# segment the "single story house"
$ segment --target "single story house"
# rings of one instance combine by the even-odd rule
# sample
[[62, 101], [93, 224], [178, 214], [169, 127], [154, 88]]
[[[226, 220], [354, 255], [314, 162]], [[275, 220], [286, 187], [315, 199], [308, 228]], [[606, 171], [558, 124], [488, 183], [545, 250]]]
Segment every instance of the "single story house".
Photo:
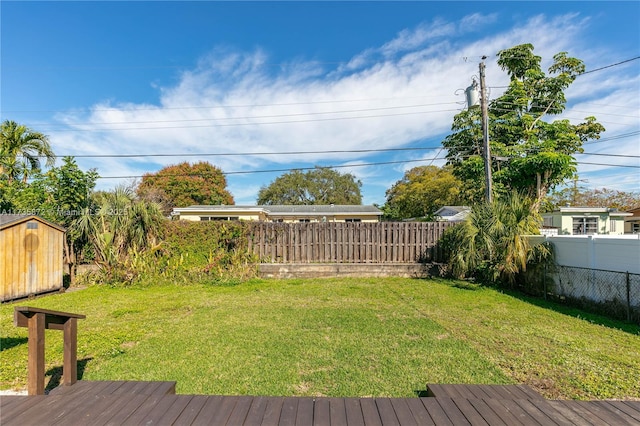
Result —
[[591, 207], [562, 207], [555, 211], [541, 214], [543, 221], [543, 226], [546, 228], [550, 227], [557, 228], [559, 235], [589, 235], [598, 234], [621, 235], [625, 233], [625, 218], [633, 215], [630, 213], [617, 211], [616, 209]]
[[34, 215], [18, 214], [0, 214], [0, 302], [63, 289], [63, 248], [65, 229]]
[[630, 213], [632, 215], [625, 218], [624, 229], [625, 233], [630, 234], [640, 234], [640, 207], [634, 208], [636, 209], [627, 210], [627, 213]]
[[434, 213], [437, 221], [460, 222], [465, 220], [471, 208], [467, 206], [443, 206]]
[[196, 205], [180, 208], [173, 208], [172, 217], [179, 219], [197, 221], [224, 220], [245, 220], [279, 222], [379, 222], [383, 214], [381, 210], [374, 206], [352, 205], [335, 205], [330, 205]]

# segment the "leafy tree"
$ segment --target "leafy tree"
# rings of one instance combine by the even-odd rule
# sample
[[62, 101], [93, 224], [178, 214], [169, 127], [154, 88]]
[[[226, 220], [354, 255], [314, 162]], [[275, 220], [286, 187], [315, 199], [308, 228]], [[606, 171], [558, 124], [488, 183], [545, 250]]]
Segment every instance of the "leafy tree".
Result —
[[185, 207], [191, 205], [216, 205], [221, 204], [234, 205], [234, 198], [226, 188], [227, 184], [226, 178], [221, 170], [207, 162], [199, 162], [194, 164], [184, 163], [168, 166], [155, 173], [148, 173], [144, 175], [136, 191], [141, 199], [162, 204], [165, 216], [174, 207]]
[[457, 205], [460, 199], [460, 189], [461, 183], [451, 172], [449, 167], [441, 168], [434, 166], [419, 166], [406, 171], [403, 178], [394, 184], [386, 193], [386, 202], [383, 208], [386, 217], [393, 220], [412, 218], [424, 218], [431, 221], [436, 210], [445, 205]]
[[21, 178], [23, 182], [26, 182], [29, 176], [41, 170], [41, 164], [40, 157], [46, 157], [46, 166], [53, 166], [55, 159], [54, 154], [50, 146], [49, 140], [47, 136], [39, 132], [34, 131], [25, 126], [9, 120], [5, 120], [0, 126], [0, 173], [6, 176], [9, 183], [17, 179]]
[[539, 214], [535, 211], [532, 199], [514, 192], [492, 202], [475, 204], [464, 222], [447, 230], [444, 237], [449, 254], [449, 265], [454, 275], [460, 278], [473, 277], [486, 282], [505, 281], [512, 284], [519, 274], [526, 271], [528, 263], [532, 260], [543, 260], [553, 255], [546, 244], [531, 246], [526, 236], [539, 234], [539, 228], [542, 222]]
[[327, 205], [332, 204], [359, 205], [362, 201], [360, 189], [362, 185], [361, 181], [357, 180], [354, 175], [348, 173], [344, 174], [329, 168], [317, 167], [311, 170], [304, 172], [296, 170], [284, 174], [275, 179], [271, 184], [262, 187], [259, 192], [257, 201], [258, 205]]
[[[583, 152], [582, 146], [587, 140], [598, 139], [604, 128], [594, 117], [587, 117], [583, 123], [571, 124], [569, 120], [543, 121], [545, 117], [559, 114], [564, 111], [566, 103], [564, 92], [585, 68], [581, 60], [567, 56], [566, 51], [556, 54], [547, 74], [540, 68], [541, 57], [533, 54], [534, 47], [530, 44], [523, 44], [498, 52], [498, 65], [511, 76], [509, 86], [502, 96], [489, 103], [489, 132], [494, 190], [499, 194], [517, 190], [534, 198], [532, 208], [537, 211], [541, 202], [551, 188], [574, 176], [577, 167], [573, 154]], [[455, 116], [452, 127], [453, 133], [445, 138], [442, 145], [448, 149], [447, 160], [452, 165], [454, 174], [463, 181], [463, 192], [476, 201], [481, 201], [484, 190], [484, 175], [482, 151], [481, 112], [478, 108], [470, 108]]]
[[621, 211], [625, 211], [640, 207], [640, 193], [615, 190], [606, 188], [596, 189], [591, 189], [575, 186], [552, 192], [547, 198], [543, 207], [547, 211], [552, 211], [567, 205], [586, 207], [605, 207], [617, 209]]

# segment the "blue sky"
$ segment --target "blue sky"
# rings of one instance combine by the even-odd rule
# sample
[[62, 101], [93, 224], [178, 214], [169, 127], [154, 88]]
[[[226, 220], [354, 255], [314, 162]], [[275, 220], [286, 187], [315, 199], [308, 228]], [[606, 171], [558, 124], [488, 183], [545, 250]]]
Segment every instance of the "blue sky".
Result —
[[133, 182], [135, 176], [183, 161], [209, 161], [227, 173], [228, 187], [238, 204], [255, 204], [258, 190], [289, 169], [332, 165], [361, 179], [364, 204], [384, 204], [386, 191], [413, 166], [444, 163], [440, 143], [449, 132], [454, 115], [465, 107], [462, 92], [478, 74], [480, 58], [487, 55], [486, 77], [491, 99], [499, 96], [509, 80], [496, 64], [497, 51], [522, 43], [532, 43], [546, 68], [554, 54], [563, 50], [585, 62], [587, 70], [567, 91], [568, 107], [562, 117], [576, 123], [593, 114], [607, 129], [600, 141], [584, 144], [586, 155], [578, 156], [580, 186], [640, 191], [640, 59], [623, 62], [640, 56], [640, 2], [205, 2], [1, 2], [0, 115], [49, 135], [56, 155], [74, 155], [83, 169], [98, 168], [100, 190]]

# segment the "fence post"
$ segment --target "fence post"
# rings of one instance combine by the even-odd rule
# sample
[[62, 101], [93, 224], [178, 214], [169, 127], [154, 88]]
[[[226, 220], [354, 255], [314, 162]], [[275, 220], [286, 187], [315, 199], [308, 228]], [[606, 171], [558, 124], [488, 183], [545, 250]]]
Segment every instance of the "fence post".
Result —
[[630, 276], [629, 271], [626, 271], [626, 289], [627, 309], [627, 321], [631, 323], [631, 310], [630, 289]]
[[544, 264], [543, 281], [543, 286], [544, 296], [544, 300], [547, 300], [547, 265], [546, 260]]

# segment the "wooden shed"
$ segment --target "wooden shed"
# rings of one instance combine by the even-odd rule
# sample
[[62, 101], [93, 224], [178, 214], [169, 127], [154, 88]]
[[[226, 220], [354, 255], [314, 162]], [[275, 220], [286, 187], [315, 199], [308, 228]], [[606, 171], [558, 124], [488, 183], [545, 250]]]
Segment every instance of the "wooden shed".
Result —
[[0, 214], [0, 301], [5, 301], [51, 291], [60, 290], [63, 286], [63, 246], [65, 229], [34, 215]]

